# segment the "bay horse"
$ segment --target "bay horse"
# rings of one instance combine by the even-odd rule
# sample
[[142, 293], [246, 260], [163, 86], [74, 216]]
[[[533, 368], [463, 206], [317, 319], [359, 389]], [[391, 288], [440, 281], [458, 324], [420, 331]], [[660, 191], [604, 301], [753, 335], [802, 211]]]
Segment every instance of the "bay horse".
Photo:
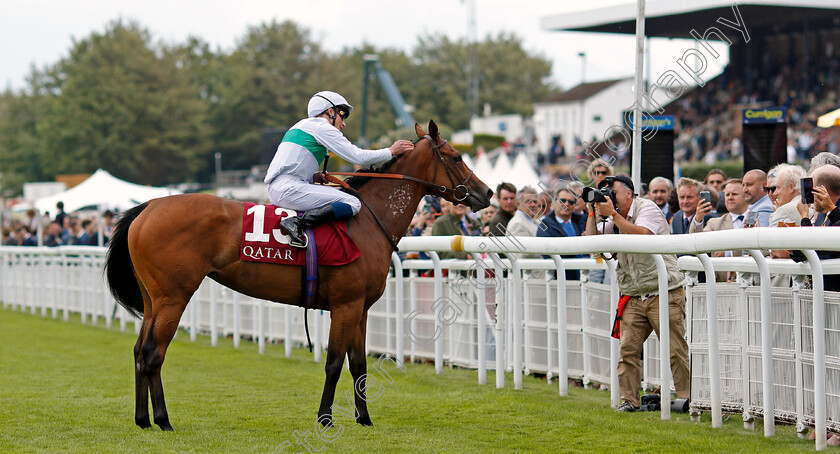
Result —
[[[167, 349], [178, 328], [180, 319], [191, 297], [206, 276], [234, 290], [253, 297], [302, 307], [303, 267], [240, 261], [240, 244], [244, 203], [204, 194], [186, 194], [155, 199], [127, 211], [118, 221], [111, 237], [105, 268], [110, 289], [115, 298], [125, 309], [144, 319], [134, 348], [135, 368], [135, 423], [142, 428], [152, 427], [149, 418], [149, 394], [152, 400], [154, 421], [162, 430], [172, 430], [165, 403], [160, 373]], [[325, 368], [326, 378], [318, 414], [318, 422], [326, 426], [332, 425], [332, 407], [336, 386], [347, 354], [355, 387], [356, 421], [362, 425], [372, 425], [366, 404], [365, 387], [366, 362], [365, 341], [368, 309], [384, 292], [394, 244], [404, 235], [422, 197], [428, 194], [442, 197], [454, 203], [462, 203], [477, 211], [489, 205], [492, 192], [464, 163], [458, 151], [439, 137], [438, 126], [431, 120], [428, 133], [415, 124], [418, 140], [414, 150], [394, 158], [378, 171], [405, 175], [406, 179], [351, 177], [345, 182], [357, 189], [368, 206], [348, 221], [348, 228], [362, 253], [360, 258], [344, 266], [318, 268], [319, 282], [315, 308], [330, 311], [331, 323]]]

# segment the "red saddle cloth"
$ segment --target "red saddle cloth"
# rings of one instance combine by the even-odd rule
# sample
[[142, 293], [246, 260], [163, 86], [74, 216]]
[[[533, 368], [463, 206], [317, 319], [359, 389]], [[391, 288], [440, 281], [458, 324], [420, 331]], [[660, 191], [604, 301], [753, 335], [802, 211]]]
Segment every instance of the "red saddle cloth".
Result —
[[[240, 260], [289, 265], [305, 265], [306, 250], [289, 246], [290, 238], [280, 226], [280, 221], [285, 217], [298, 215], [295, 211], [277, 207], [272, 205], [258, 205], [246, 202], [243, 220], [240, 253]], [[318, 265], [333, 266], [345, 265], [354, 261], [360, 256], [361, 252], [350, 237], [345, 219], [314, 227], [314, 232]]]

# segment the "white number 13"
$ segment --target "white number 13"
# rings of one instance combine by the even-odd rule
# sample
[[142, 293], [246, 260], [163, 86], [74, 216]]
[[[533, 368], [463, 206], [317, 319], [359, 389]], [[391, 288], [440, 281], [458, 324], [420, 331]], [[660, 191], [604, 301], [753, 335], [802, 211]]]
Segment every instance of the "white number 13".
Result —
[[[245, 233], [245, 241], [262, 242], [269, 242], [270, 237], [269, 234], [264, 232], [265, 228], [265, 205], [253, 205], [246, 213], [254, 216], [253, 231]], [[289, 244], [291, 239], [288, 235], [282, 234], [281, 229], [272, 229], [271, 233], [275, 240], [282, 244]], [[275, 208], [275, 215], [280, 215], [285, 212], [289, 216], [296, 216], [296, 212], [289, 210], [285, 210], [281, 208]]]

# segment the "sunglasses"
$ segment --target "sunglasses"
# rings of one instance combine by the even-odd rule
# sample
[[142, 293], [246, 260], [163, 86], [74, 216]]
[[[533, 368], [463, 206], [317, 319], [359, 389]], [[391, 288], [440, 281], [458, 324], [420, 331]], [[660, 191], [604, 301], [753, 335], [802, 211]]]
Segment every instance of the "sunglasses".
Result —
[[767, 186], [763, 187], [764, 190], [771, 193], [775, 191], [777, 188], [777, 186], [775, 186], [765, 187]]
[[340, 116], [342, 120], [347, 120], [345, 119], [349, 116], [349, 112], [346, 109], [340, 108], [338, 108], [337, 111], [338, 115]]
[[609, 171], [604, 170], [602, 171], [596, 170], [594, 173], [597, 175], [609, 175]]
[[563, 198], [558, 198], [557, 201], [564, 204], [569, 205], [571, 205], [575, 203], [577, 201]]

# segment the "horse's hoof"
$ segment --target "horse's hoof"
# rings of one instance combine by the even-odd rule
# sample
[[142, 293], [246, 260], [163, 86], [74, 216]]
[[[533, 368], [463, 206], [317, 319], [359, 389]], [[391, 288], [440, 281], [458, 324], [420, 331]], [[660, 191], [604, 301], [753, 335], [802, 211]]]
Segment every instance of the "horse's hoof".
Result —
[[142, 429], [146, 429], [151, 427], [152, 426], [150, 422], [148, 416], [147, 418], [141, 419], [135, 419], [135, 421], [136, 425], [140, 427]]
[[356, 419], [357, 423], [363, 426], [373, 426], [373, 424], [368, 414], [364, 416], [361, 416]]
[[173, 429], [168, 420], [158, 421], [156, 419], [155, 423], [164, 431], [173, 431]]
[[325, 415], [320, 415], [317, 420], [322, 426], [328, 428], [332, 428], [333, 426], [333, 419], [331, 415], [329, 414], [323, 414]]

